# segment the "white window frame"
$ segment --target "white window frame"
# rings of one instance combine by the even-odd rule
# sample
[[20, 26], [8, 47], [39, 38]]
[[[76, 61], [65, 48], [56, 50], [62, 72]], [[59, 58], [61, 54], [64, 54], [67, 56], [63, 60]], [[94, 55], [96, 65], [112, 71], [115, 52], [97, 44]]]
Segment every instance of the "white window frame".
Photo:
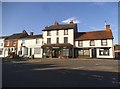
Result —
[[34, 54], [41, 54], [41, 48], [40, 47], [36, 47], [35, 49], [34, 47]]

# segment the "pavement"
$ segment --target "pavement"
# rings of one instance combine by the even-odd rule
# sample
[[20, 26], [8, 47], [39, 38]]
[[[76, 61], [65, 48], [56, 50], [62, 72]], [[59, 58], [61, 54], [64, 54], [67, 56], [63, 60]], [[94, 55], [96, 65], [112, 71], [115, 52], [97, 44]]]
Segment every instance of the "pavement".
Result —
[[19, 59], [8, 61], [3, 61], [2, 66], [2, 76], [3, 74], [2, 81], [3, 87], [118, 87], [118, 86], [120, 83], [118, 79], [119, 67], [120, 60], [106, 59], [80, 59], [76, 58], [78, 59], [39, 59], [21, 60], [17, 60]]

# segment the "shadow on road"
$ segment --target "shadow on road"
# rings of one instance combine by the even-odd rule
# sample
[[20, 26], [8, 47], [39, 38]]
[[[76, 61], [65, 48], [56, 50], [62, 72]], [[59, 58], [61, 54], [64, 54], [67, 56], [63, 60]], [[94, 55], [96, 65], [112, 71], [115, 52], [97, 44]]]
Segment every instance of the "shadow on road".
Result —
[[80, 70], [76, 69], [59, 69], [58, 70], [59, 66], [55, 66], [54, 64], [39, 64], [25, 63], [21, 63], [17, 64], [15, 63], [12, 63], [8, 64], [3, 64], [2, 68], [2, 81], [3, 87], [117, 87], [119, 82], [118, 81], [118, 73], [114, 72], [110, 72], [96, 71]]

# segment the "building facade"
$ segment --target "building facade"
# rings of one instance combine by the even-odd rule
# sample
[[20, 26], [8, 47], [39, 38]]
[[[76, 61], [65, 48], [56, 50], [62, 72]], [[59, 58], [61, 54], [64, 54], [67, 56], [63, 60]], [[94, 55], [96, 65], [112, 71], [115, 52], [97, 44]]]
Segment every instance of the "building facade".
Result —
[[5, 38], [4, 43], [4, 50], [5, 54], [4, 52], [4, 57], [6, 57], [12, 55], [17, 56], [18, 48], [18, 39], [23, 38], [28, 36], [27, 32], [26, 32], [24, 29], [22, 33], [17, 33], [9, 36]]
[[42, 52], [43, 54], [42, 50], [41, 45], [42, 47], [42, 42], [43, 38], [42, 40], [42, 34], [38, 35], [33, 35], [33, 32], [31, 32], [29, 36], [22, 38], [18, 40], [18, 55], [21, 57], [30, 57], [34, 56], [36, 58], [42, 58]]
[[72, 21], [68, 24], [59, 24], [59, 23], [55, 21], [53, 25], [49, 26], [47, 26], [42, 30], [44, 34], [34, 35], [32, 31], [29, 36], [25, 29], [22, 33], [14, 34], [5, 38], [6, 39], [0, 39], [2, 43], [4, 40], [4, 47], [2, 45], [1, 48], [3, 47], [4, 53], [4, 57], [9, 56], [7, 55], [11, 52], [20, 56], [21, 57], [28, 57], [43, 58], [43, 57], [50, 58], [76, 58], [80, 57], [99, 58], [113, 58], [115, 57], [114, 50], [113, 37], [112, 32], [110, 28], [110, 25], [106, 25], [106, 28], [103, 30], [94, 31], [88, 32], [78, 32], [77, 26], [78, 25], [72, 22], [74, 21]]

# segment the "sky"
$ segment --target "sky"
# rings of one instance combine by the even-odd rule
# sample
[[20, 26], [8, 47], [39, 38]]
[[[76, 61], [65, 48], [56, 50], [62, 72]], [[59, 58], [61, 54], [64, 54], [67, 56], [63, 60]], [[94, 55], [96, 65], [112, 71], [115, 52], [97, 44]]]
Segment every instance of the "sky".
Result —
[[105, 28], [105, 22], [106, 20], [106, 24], [110, 24], [112, 32], [113, 32], [114, 40], [114, 44], [118, 43], [118, 3], [116, 2], [2, 2], [2, 35], [10, 35], [14, 33], [18, 33], [23, 31], [21, 30], [26, 30], [29, 34], [32, 30], [34, 33], [35, 34], [42, 34], [42, 30], [47, 26], [53, 25], [55, 21], [58, 21], [60, 25], [61, 24], [65, 24], [69, 22], [70, 20], [74, 20], [75, 24], [76, 22], [78, 26], [78, 31], [81, 32], [89, 31], [104, 30]]

